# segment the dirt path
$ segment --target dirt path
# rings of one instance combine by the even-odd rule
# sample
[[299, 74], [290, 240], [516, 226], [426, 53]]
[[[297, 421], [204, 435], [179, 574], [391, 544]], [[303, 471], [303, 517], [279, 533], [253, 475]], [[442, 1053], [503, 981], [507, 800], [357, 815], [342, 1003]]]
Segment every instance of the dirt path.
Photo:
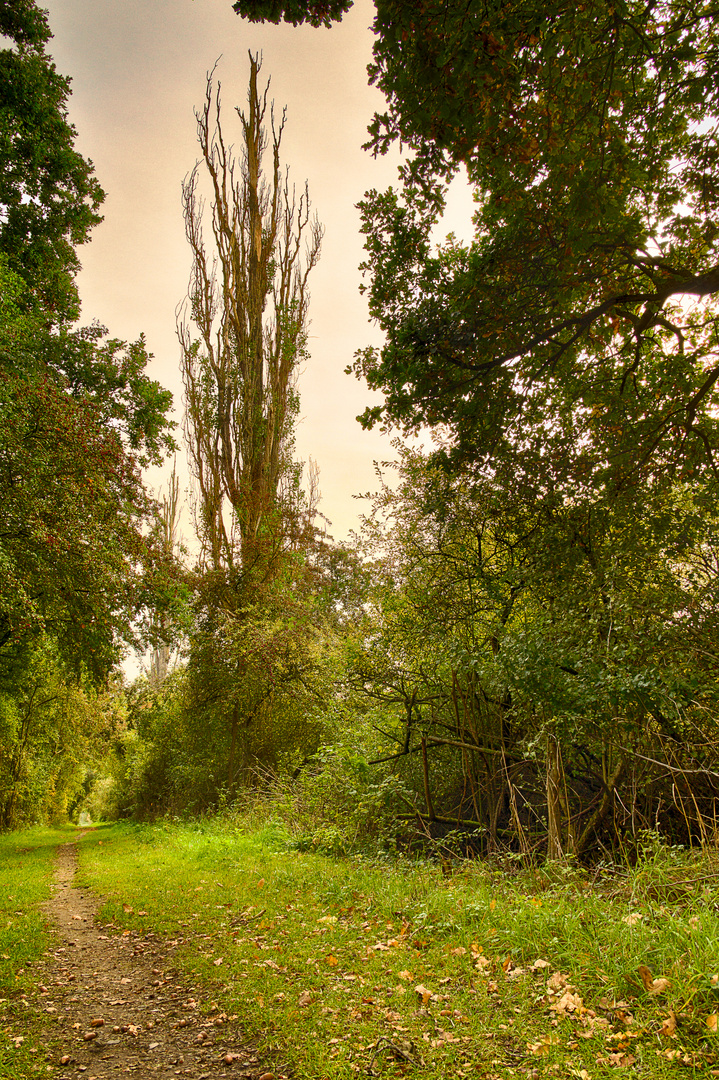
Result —
[[272, 1080], [273, 1073], [261, 1065], [237, 1028], [236, 1017], [225, 1015], [173, 973], [170, 957], [173, 945], [150, 933], [118, 932], [110, 927], [103, 927], [96, 922], [97, 902], [91, 894], [72, 885], [78, 860], [75, 843], [59, 847], [53, 897], [44, 907], [55, 929], [57, 943], [37, 970], [36, 1005], [47, 1018], [46, 1036], [54, 1047], [55, 1076], [75, 1080], [107, 1080], [128, 1074], [135, 1077], [180, 1076], [200, 1080], [222, 1076]]

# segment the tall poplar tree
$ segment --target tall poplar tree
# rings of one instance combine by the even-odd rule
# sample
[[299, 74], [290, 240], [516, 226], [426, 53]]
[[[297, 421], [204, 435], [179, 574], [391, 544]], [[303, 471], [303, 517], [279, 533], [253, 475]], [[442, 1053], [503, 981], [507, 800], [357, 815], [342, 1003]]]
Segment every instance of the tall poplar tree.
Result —
[[[302, 559], [295, 559], [312, 537], [316, 490], [311, 471], [309, 493], [301, 491], [302, 466], [293, 460], [293, 429], [298, 407], [295, 378], [306, 353], [309, 275], [319, 256], [323, 229], [311, 214], [307, 185], [297, 194], [279, 160], [286, 113], [277, 118], [268, 99], [269, 83], [259, 86], [260, 60], [251, 54], [247, 110], [236, 108], [242, 139], [240, 157], [235, 157], [222, 128], [220, 83], [209, 73], [204, 106], [196, 115], [202, 158], [183, 185], [184, 222], [193, 260], [188, 296], [178, 319], [186, 409], [185, 436], [196, 485], [195, 523], [202, 550], [195, 595], [196, 618], [190, 644], [188, 713], [203, 726], [202, 747], [211, 740], [215, 757], [204, 754], [207, 791], [234, 790], [256, 767], [275, 768], [280, 754], [306, 743], [312, 666], [310, 612], [302, 602]], [[209, 182], [211, 244], [205, 240], [203, 181]]]
[[211, 230], [214, 243], [208, 247], [205, 239], [199, 163], [182, 186], [185, 223], [193, 260], [189, 293], [178, 324], [186, 402], [185, 432], [192, 469], [198, 485], [197, 527], [207, 565], [232, 575], [270, 572], [280, 552], [293, 543], [297, 526], [297, 471], [292, 460], [293, 424], [296, 414], [295, 377], [305, 354], [309, 297], [307, 279], [319, 256], [323, 228], [311, 215], [307, 185], [298, 197], [279, 161], [285, 114], [277, 121], [268, 99], [268, 85], [258, 89], [259, 59], [251, 54], [247, 111], [238, 110], [243, 142], [240, 160], [234, 157], [222, 130], [220, 85], [209, 75], [204, 106], [197, 114], [198, 137], [211, 190]]

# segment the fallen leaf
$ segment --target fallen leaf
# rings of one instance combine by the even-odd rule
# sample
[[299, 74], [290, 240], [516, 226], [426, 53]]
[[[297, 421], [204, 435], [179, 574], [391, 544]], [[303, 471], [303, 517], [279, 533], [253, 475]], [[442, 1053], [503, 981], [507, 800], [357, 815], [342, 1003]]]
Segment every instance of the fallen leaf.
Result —
[[[123, 903], [122, 908], [123, 906], [123, 911], [126, 913], [133, 913], [134, 910], [132, 906], [128, 905], [127, 903]], [[78, 916], [73, 916], [76, 917]]]
[[583, 1005], [583, 999], [578, 995], [567, 988], [560, 999], [550, 1005], [550, 1010], [554, 1011], [559, 1015], [566, 1015], [575, 1012], [581, 1012]]
[[622, 922], [626, 925], [630, 927], [634, 926], [644, 918], [644, 914], [637, 912], [633, 912], [622, 918]]
[[256, 888], [259, 890], [263, 888], [265, 884], [265, 879], [261, 877], [257, 883]]
[[94, 1027], [99, 1027], [104, 1026], [105, 1022], [103, 1018], [96, 1018], [91, 1021], [91, 1027], [96, 1028]]
[[407, 982], [412, 981], [412, 977], [411, 973], [407, 970], [403, 970], [398, 973], [398, 978], [403, 980]]
[[311, 1004], [313, 995], [311, 991], [305, 990], [300, 993], [298, 1000], [298, 1005], [301, 1007], [306, 1007]]
[[715, 1033], [718, 1031], [719, 1015], [715, 1013], [708, 1016], [706, 1020], [706, 1025], [709, 1031]]
[[535, 961], [531, 966], [531, 970], [536, 971], [540, 971], [547, 968], [551, 966], [549, 962], [545, 960], [540, 958]]
[[415, 987], [415, 991], [420, 998], [423, 1006], [426, 1006], [433, 996], [431, 991], [421, 984], [419, 984]]
[[641, 965], [637, 968], [637, 972], [647, 993], [654, 996], [664, 993], [670, 984], [670, 980], [663, 977], [654, 979], [650, 971], [646, 965]]
[[539, 1042], [528, 1044], [528, 1048], [532, 1054], [542, 1056], [548, 1054], [551, 1047], [559, 1043], [558, 1035], [551, 1033], [544, 1036], [544, 1038]]
[[338, 965], [338, 960], [334, 955], [330, 954], [325, 957], [325, 959], [328, 965], [333, 967]]
[[458, 957], [465, 955], [467, 951], [466, 948], [460, 946], [456, 948], [450, 950], [451, 954]]
[[223, 962], [224, 957], [219, 957], [213, 961], [213, 965], [216, 966], [220, 966]]
[[508, 979], [512, 980], [520, 978], [522, 976], [526, 973], [525, 969], [520, 966], [512, 967], [506, 974]]
[[670, 1010], [669, 1015], [662, 1021], [661, 1030], [662, 1034], [667, 1037], [672, 1037], [675, 1035], [677, 1024], [677, 1019], [673, 1010]]

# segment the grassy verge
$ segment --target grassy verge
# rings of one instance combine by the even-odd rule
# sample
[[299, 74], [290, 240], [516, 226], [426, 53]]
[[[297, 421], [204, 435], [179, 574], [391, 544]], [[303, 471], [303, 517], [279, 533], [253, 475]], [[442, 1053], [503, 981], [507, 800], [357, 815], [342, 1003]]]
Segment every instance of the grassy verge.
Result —
[[658, 851], [630, 872], [593, 879], [578, 871], [555, 868], [506, 875], [468, 864], [446, 878], [432, 865], [339, 860], [283, 849], [283, 836], [271, 830], [248, 835], [227, 826], [113, 826], [88, 835], [81, 846], [84, 881], [108, 898], [104, 918], [129, 932], [159, 931], [174, 941], [176, 962], [219, 1013], [235, 1019], [273, 1059], [275, 1075], [317, 1080], [363, 1075], [390, 1076], [419, 1072], [425, 1077], [575, 1077], [586, 1080], [612, 1076], [719, 1076], [719, 922], [717, 857]]
[[34, 983], [33, 965], [41, 958], [49, 943], [40, 906], [49, 896], [55, 850], [58, 844], [69, 839], [74, 829], [33, 828], [25, 831], [0, 835], [0, 1076], [5, 1080], [20, 1080], [37, 1075], [45, 1066], [36, 1020], [27, 1004], [27, 995]]

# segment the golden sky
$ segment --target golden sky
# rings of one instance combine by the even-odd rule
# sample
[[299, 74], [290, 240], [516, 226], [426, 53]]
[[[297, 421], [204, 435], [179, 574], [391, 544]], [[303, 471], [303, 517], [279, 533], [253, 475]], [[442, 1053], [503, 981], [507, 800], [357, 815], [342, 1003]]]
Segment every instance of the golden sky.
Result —
[[[173, 391], [179, 420], [182, 393], [174, 311], [185, 294], [191, 264], [181, 214], [180, 185], [199, 155], [193, 110], [203, 101], [206, 73], [221, 56], [217, 71], [222, 83], [225, 138], [240, 143], [239, 123], [231, 107], [244, 106], [249, 68], [247, 50], [260, 51], [277, 110], [287, 105], [287, 123], [282, 144], [283, 159], [298, 187], [308, 179], [312, 203], [325, 227], [322, 258], [311, 279], [310, 359], [300, 377], [301, 418], [296, 439], [300, 458], [314, 457], [320, 468], [321, 510], [332, 522], [331, 534], [344, 539], [365, 507], [352, 496], [375, 487], [373, 461], [393, 456], [388, 437], [362, 431], [354, 417], [372, 400], [364, 385], [343, 373], [357, 348], [381, 341], [377, 328], [369, 325], [357, 268], [363, 254], [356, 204], [369, 187], [383, 188], [395, 181], [398, 158], [376, 160], [361, 148], [372, 113], [383, 106], [382, 95], [367, 86], [366, 66], [371, 57], [373, 5], [367, 0], [359, 0], [341, 23], [330, 30], [252, 25], [235, 16], [230, 0], [40, 0], [48, 9], [54, 39], [48, 47], [60, 72], [72, 77], [71, 119], [78, 131], [78, 149], [93, 160], [99, 180], [107, 193], [103, 222], [80, 254], [84, 266], [79, 278], [85, 323], [97, 318], [115, 336], [132, 340], [143, 332], [155, 357], [150, 373]], [[472, 205], [463, 195], [446, 231], [468, 221]], [[148, 481], [157, 489], [170, 469], [148, 473]], [[183, 452], [177, 461], [187, 485]]]

